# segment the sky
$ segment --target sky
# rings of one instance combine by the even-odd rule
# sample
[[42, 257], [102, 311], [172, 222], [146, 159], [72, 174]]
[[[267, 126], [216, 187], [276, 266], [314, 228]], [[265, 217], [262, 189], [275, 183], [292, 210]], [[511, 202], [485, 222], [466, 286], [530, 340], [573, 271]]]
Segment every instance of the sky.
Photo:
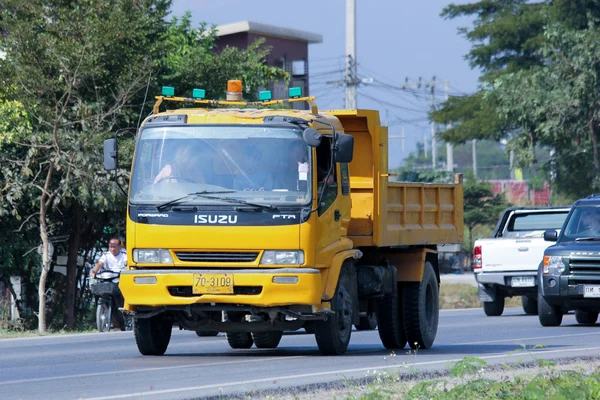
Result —
[[[373, 78], [373, 82], [360, 85], [358, 89], [358, 108], [375, 109], [380, 111], [382, 122], [388, 125], [390, 139], [389, 168], [397, 168], [409, 153], [416, 151], [416, 143], [427, 137], [431, 141], [431, 125], [427, 118], [431, 100], [431, 89], [424, 87], [436, 76], [435, 93], [436, 104], [445, 99], [445, 84], [448, 80], [450, 95], [460, 95], [474, 92], [477, 88], [480, 73], [470, 67], [464, 57], [472, 45], [456, 31], [460, 27], [472, 27], [471, 19], [464, 18], [446, 20], [439, 15], [451, 0], [356, 0], [356, 52], [359, 78]], [[180, 16], [187, 10], [191, 11], [194, 24], [204, 22], [217, 25], [238, 22], [246, 20], [321, 34], [324, 42], [309, 45], [309, 71], [310, 95], [316, 95], [319, 109], [344, 109], [345, 92], [343, 86], [326, 83], [343, 79], [345, 72], [345, 0], [174, 0], [172, 10], [173, 16]], [[422, 83], [421, 88], [416, 88], [420, 77]], [[409, 86], [403, 91], [402, 85]]]

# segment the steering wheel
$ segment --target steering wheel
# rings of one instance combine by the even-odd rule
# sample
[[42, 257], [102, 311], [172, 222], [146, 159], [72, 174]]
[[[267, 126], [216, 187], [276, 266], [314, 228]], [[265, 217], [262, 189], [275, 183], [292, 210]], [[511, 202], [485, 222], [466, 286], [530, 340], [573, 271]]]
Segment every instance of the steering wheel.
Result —
[[187, 178], [186, 178], [175, 176], [164, 176], [157, 181], [156, 184], [160, 183], [166, 180], [173, 180], [182, 181], [190, 183], [197, 183]]

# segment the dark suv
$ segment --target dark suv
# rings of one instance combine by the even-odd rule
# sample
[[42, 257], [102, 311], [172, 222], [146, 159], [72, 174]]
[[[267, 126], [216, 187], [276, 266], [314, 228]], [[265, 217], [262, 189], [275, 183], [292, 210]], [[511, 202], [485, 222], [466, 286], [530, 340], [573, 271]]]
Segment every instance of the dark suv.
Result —
[[593, 195], [575, 202], [567, 217], [559, 236], [554, 230], [545, 231], [544, 240], [557, 242], [545, 250], [543, 259], [538, 270], [539, 287], [538, 296], [538, 314], [540, 322], [543, 326], [559, 326], [562, 321], [563, 314], [574, 309], [577, 322], [581, 324], [595, 324], [598, 318], [600, 307], [600, 195]]

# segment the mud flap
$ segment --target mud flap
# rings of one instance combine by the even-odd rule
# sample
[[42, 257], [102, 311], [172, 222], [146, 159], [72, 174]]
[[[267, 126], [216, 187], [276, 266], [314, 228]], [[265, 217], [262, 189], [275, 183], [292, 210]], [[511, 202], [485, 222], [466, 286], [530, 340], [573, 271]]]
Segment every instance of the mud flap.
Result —
[[487, 286], [482, 284], [478, 284], [478, 299], [482, 302], [491, 302], [495, 301], [496, 297], [496, 288], [493, 286]]

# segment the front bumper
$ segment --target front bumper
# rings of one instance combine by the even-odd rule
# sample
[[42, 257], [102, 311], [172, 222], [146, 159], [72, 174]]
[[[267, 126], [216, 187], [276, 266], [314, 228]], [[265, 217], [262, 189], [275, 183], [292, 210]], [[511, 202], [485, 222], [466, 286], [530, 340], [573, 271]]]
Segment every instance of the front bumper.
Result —
[[540, 289], [542, 294], [548, 303], [554, 305], [570, 310], [579, 308], [586, 309], [594, 309], [600, 312], [600, 298], [584, 297], [584, 286], [589, 285], [600, 286], [600, 276], [596, 275], [543, 275], [541, 278], [541, 285]]
[[[475, 273], [475, 278], [478, 284], [478, 297], [481, 302], [491, 302], [495, 300], [498, 290], [501, 290], [504, 296], [527, 295], [537, 293], [537, 271], [506, 271], [502, 272], [481, 272]], [[523, 287], [513, 287], [511, 282], [513, 277], [534, 277], [533, 286]]]
[[[126, 270], [121, 273], [119, 286], [125, 299], [125, 309], [132, 311], [137, 306], [148, 306], [155, 307], [162, 306], [218, 303], [223, 304], [236, 304], [266, 307], [294, 305], [321, 305], [322, 289], [320, 270], [308, 268], [280, 268], [278, 269], [239, 269], [215, 270], [167, 269], [145, 270]], [[234, 278], [234, 294], [192, 294], [193, 274], [202, 273], [223, 273], [232, 274]], [[273, 283], [273, 277], [293, 276], [298, 278], [297, 283]], [[133, 280], [140, 277], [156, 277], [156, 283], [137, 283]]]

